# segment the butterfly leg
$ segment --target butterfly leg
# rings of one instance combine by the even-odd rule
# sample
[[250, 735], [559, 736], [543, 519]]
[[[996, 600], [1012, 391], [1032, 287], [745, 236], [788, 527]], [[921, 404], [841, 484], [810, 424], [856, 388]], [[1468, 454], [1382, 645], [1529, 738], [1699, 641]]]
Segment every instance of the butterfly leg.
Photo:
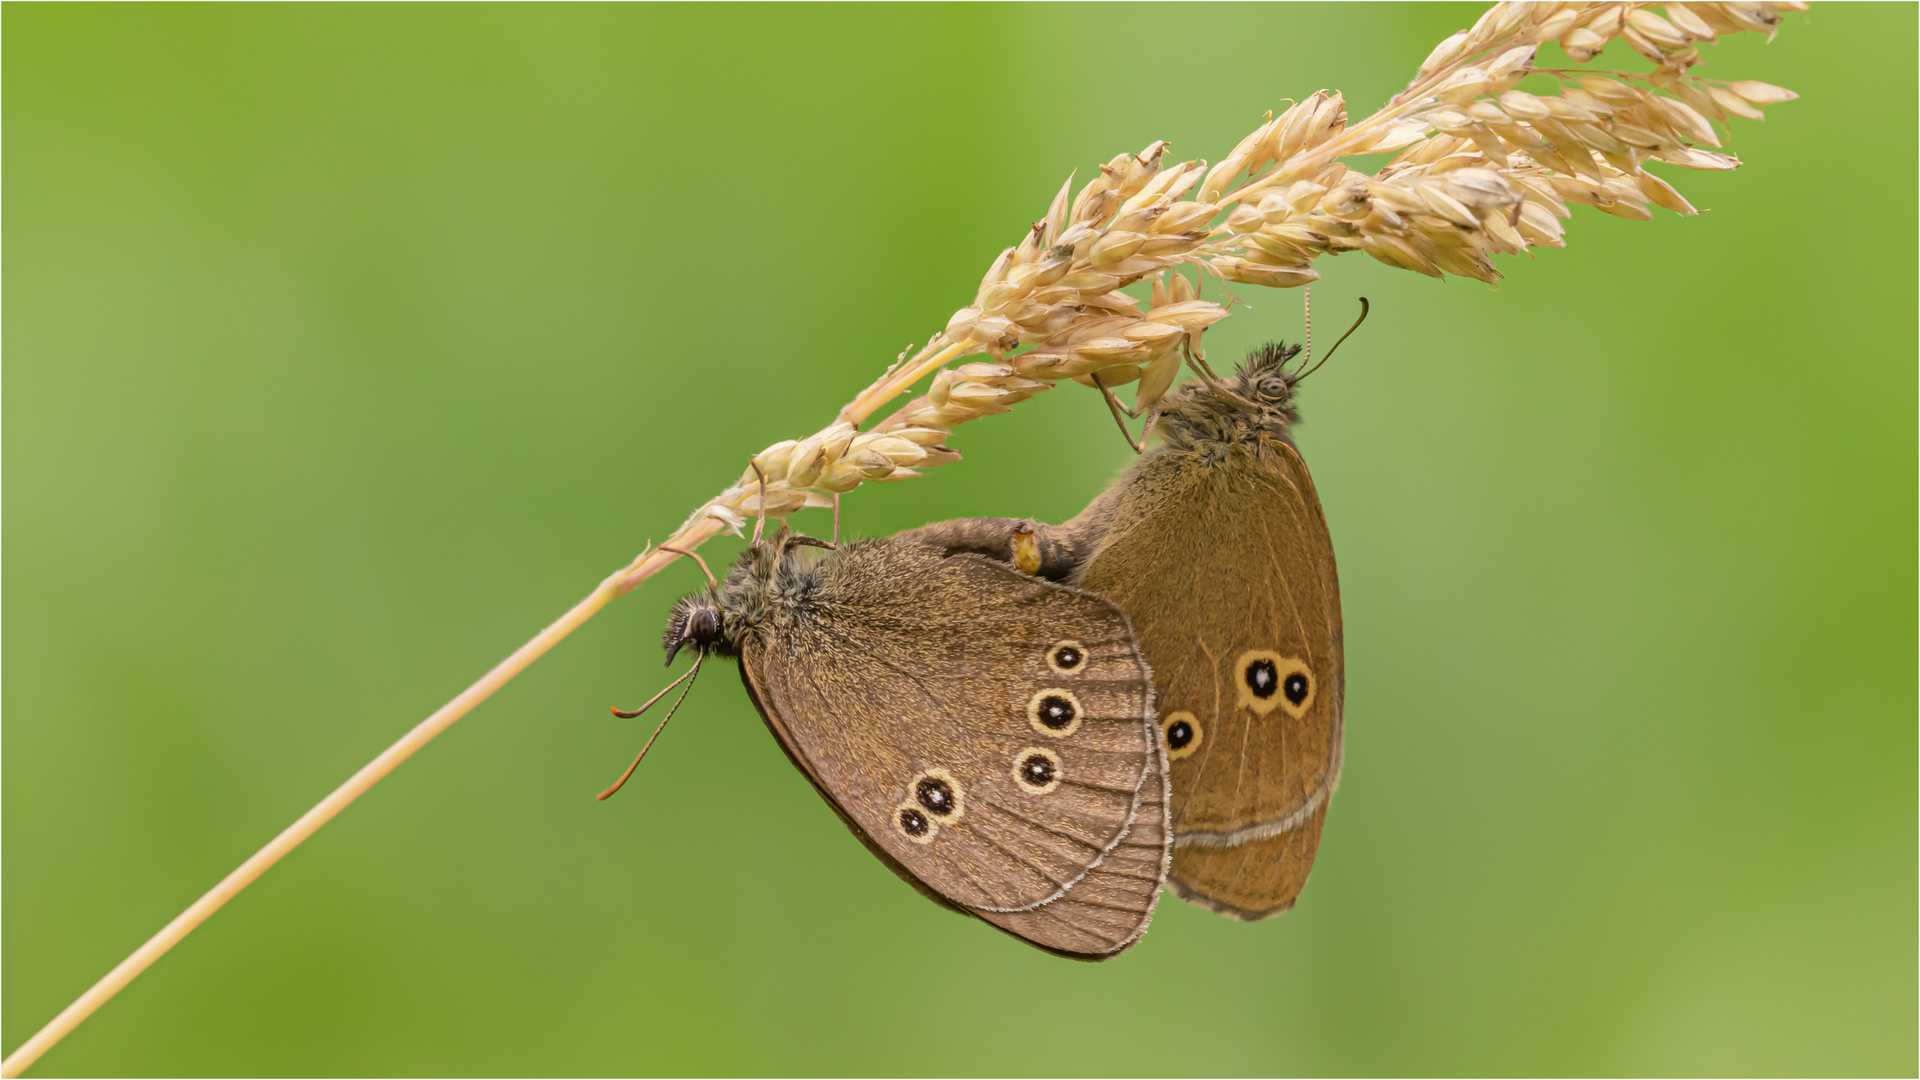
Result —
[[757, 461], [750, 459], [750, 466], [758, 479], [759, 489], [759, 503], [755, 529], [750, 544], [750, 549], [757, 551], [760, 545], [765, 518], [766, 492], [766, 478]]
[[1204, 354], [1197, 353], [1184, 343], [1182, 345], [1189, 368], [1207, 384], [1210, 389], [1236, 401], [1251, 410], [1258, 407], [1227, 387], [1206, 363]]
[[690, 557], [697, 563], [711, 585], [717, 586], [717, 581], [702, 557], [692, 550], [662, 544], [659, 549]]
[[1189, 368], [1209, 384], [1210, 388], [1218, 390], [1224, 389], [1217, 375], [1206, 361], [1204, 353], [1199, 353], [1183, 343], [1183, 348]]
[[823, 541], [816, 537], [796, 532], [789, 533], [784, 531], [779, 542], [789, 546], [809, 546], [823, 548], [827, 550], [837, 550], [840, 512], [840, 493], [834, 493], [832, 504], [833, 515], [832, 540]]
[[[1144, 436], [1140, 442], [1136, 442], [1130, 432], [1122, 415], [1124, 411], [1131, 416], [1132, 412], [1121, 405], [1113, 393], [1100, 379], [1096, 372], [1089, 375], [1094, 384], [1101, 392], [1124, 438], [1136, 454], [1142, 453], [1144, 448]], [[1148, 426], [1151, 427], [1151, 419]]]

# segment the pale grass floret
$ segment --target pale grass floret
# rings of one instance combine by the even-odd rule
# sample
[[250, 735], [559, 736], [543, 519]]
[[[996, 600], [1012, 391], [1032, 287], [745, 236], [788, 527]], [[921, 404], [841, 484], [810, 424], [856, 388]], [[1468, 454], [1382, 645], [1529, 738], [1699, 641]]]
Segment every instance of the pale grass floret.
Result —
[[[1763, 108], [1795, 98], [1793, 92], [1755, 81], [1718, 82], [1691, 74], [1702, 45], [1730, 32], [1775, 32], [1782, 11], [1804, 9], [1800, 0], [1758, 3], [1519, 3], [1508, 0], [1433, 48], [1409, 86], [1373, 115], [1351, 125], [1340, 93], [1319, 90], [1253, 130], [1221, 160], [1167, 162], [1165, 141], [1111, 159], [1073, 196], [1071, 178], [1020, 240], [991, 263], [974, 298], [922, 350], [901, 359], [818, 434], [768, 447], [734, 484], [697, 511], [674, 540], [742, 528], [750, 515], [781, 517], [807, 506], [827, 506], [861, 482], [906, 479], [959, 456], [943, 440], [958, 423], [1000, 412], [1065, 378], [1110, 390], [1133, 382], [1135, 411], [1152, 409], [1226, 307], [1197, 295], [1200, 275], [1237, 285], [1289, 288], [1317, 280], [1316, 259], [1353, 250], [1421, 274], [1499, 280], [1492, 257], [1563, 245], [1570, 203], [1641, 221], [1656, 207], [1684, 215], [1697, 212], [1669, 181], [1645, 170], [1649, 161], [1698, 171], [1736, 168], [1715, 123], [1764, 117]], [[1537, 49], [1550, 40], [1581, 64], [1619, 42], [1656, 65], [1645, 75], [1536, 67]], [[934, 371], [932, 386], [865, 433], [854, 429], [884, 403]], [[1516, 88], [1529, 74], [1552, 77], [1559, 92], [1541, 95]], [[1393, 158], [1370, 174], [1342, 159], [1392, 152]], [[1147, 302], [1122, 290], [1150, 280]], [[947, 365], [983, 353], [989, 361]]]

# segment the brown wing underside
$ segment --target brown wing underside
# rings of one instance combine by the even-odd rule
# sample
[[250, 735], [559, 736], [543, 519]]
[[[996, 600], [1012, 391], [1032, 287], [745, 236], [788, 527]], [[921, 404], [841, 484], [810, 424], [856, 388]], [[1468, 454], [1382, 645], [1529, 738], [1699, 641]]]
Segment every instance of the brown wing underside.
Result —
[[1169, 780], [1158, 759], [1142, 790], [1140, 811], [1130, 831], [1104, 861], [1062, 897], [1023, 913], [971, 912], [994, 925], [1054, 953], [1074, 959], [1105, 960], [1126, 950], [1146, 932], [1169, 868], [1168, 817]]
[[1065, 896], [1025, 912], [994, 912], [959, 906], [919, 880], [861, 829], [839, 806], [792, 747], [783, 725], [761, 703], [743, 666], [743, 681], [752, 700], [792, 763], [809, 781], [850, 832], [896, 875], [936, 904], [980, 919], [1039, 948], [1072, 959], [1098, 961], [1112, 958], [1134, 945], [1146, 931], [1168, 871], [1171, 851], [1167, 844], [1169, 781], [1160, 760], [1142, 790], [1141, 807], [1130, 832], [1107, 858]]
[[[1343, 658], [1338, 588], [1330, 540], [1306, 466], [1291, 448], [1277, 444], [1264, 462], [1244, 454], [1206, 465], [1189, 455], [1163, 454], [1137, 473], [1113, 515], [1112, 528], [1076, 583], [1118, 603], [1130, 615], [1155, 676], [1160, 724], [1191, 717], [1194, 736], [1188, 747], [1171, 751], [1175, 854], [1170, 879], [1181, 896], [1243, 919], [1264, 917], [1289, 908], [1311, 868], [1326, 804], [1337, 778], [1342, 730]], [[1311, 678], [1311, 697], [1296, 709], [1271, 694], [1263, 700], [1247, 680], [1248, 666], [1264, 659], [1284, 678], [1292, 663]]]
[[[743, 676], [758, 708], [791, 757], [861, 840], [914, 887], [1049, 949], [1071, 955], [1110, 955], [1134, 939], [1101, 925], [1082, 932], [1064, 907], [1026, 918], [991, 919], [1059, 903], [1064, 893], [1091, 885], [1100, 893], [1138, 861], [1142, 808], [1159, 817], [1159, 859], [1165, 859], [1165, 813], [1160, 751], [1154, 741], [1149, 677], [1124, 616], [1107, 600], [1023, 576], [1002, 565], [972, 556], [946, 558], [926, 547], [875, 542], [834, 559], [802, 617], [784, 622], [742, 650]], [[912, 779], [935, 769], [952, 778], [962, 795], [959, 814], [936, 820], [935, 835], [919, 844], [895, 827], [895, 814], [912, 799]], [[1066, 735], [1038, 730], [1028, 709], [1035, 694], [1049, 688], [1069, 691], [1079, 705], [1079, 723]], [[1014, 776], [1015, 761], [1036, 745], [1057, 756], [1063, 781], [1050, 793], [1026, 791]], [[1086, 659], [1072, 672], [1055, 671], [1046, 661], [1050, 648], [1064, 639], [1079, 642]], [[1141, 930], [1162, 872], [1157, 863], [1148, 896], [1131, 900]]]
[[1242, 921], [1256, 921], [1284, 913], [1293, 905], [1311, 870], [1327, 810], [1323, 803], [1298, 827], [1279, 835], [1251, 840], [1233, 847], [1186, 846], [1174, 855], [1178, 874], [1169, 876], [1169, 886], [1182, 898], [1220, 914]]

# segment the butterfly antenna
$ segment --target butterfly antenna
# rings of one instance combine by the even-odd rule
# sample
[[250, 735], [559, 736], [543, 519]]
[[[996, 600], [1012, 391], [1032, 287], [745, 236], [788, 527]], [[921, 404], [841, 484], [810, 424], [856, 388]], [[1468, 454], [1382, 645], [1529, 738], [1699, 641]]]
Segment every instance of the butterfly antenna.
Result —
[[641, 706], [632, 710], [622, 710], [615, 707], [610, 708], [613, 715], [624, 719], [639, 717], [661, 698], [695, 673], [698, 667], [697, 661], [695, 667], [672, 682], [665, 688]]
[[1304, 359], [1300, 367], [1303, 369], [1312, 364], [1313, 353], [1312, 344], [1311, 317], [1311, 286], [1310, 282], [1303, 286]]
[[689, 671], [637, 710], [625, 712], [615, 709], [615, 714], [627, 718], [639, 715], [682, 681], [687, 680], [688, 684], [655, 731], [643, 746], [631, 764], [615, 783], [597, 796], [597, 800], [603, 801], [617, 792], [625, 784], [662, 732], [692, 688], [694, 679], [699, 672], [706, 655], [706, 650], [702, 648]]
[[1296, 382], [1310, 375], [1331, 358], [1340, 345], [1363, 323], [1370, 310], [1370, 306], [1366, 297], [1360, 297], [1361, 313], [1352, 326], [1337, 340], [1335, 344], [1321, 360], [1295, 377]]

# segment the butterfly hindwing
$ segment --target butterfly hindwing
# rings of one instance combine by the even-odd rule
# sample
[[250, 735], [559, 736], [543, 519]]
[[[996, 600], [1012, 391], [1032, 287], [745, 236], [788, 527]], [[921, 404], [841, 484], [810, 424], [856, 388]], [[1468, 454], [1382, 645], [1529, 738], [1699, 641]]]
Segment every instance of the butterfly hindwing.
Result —
[[1236, 453], [1198, 467], [1189, 455], [1167, 453], [1145, 462], [1129, 477], [1101, 544], [1081, 570], [1079, 585], [1118, 602], [1134, 621], [1144, 653], [1155, 666], [1160, 721], [1170, 761], [1175, 851], [1170, 880], [1182, 896], [1238, 918], [1263, 918], [1289, 908], [1310, 870], [1324, 809], [1337, 778], [1342, 733], [1343, 653], [1337, 579], [1328, 532], [1306, 467], [1290, 444], [1274, 440], [1261, 452]]
[[1062, 897], [1123, 846], [1143, 806], [1142, 789], [1158, 777], [1160, 751], [1153, 738], [1150, 678], [1125, 618], [1111, 603], [1080, 591], [1033, 579], [980, 556], [948, 556], [924, 545], [882, 540], [849, 545], [820, 562], [812, 591], [742, 648], [744, 677], [770, 725], [830, 802], [893, 864], [952, 903], [984, 912], [1025, 912]]
[[1079, 959], [1104, 959], [1126, 949], [1145, 933], [1169, 868], [1168, 800], [1170, 793], [1163, 761], [1157, 754], [1153, 770], [1142, 787], [1141, 807], [1129, 832], [1106, 858], [1064, 896], [1023, 912], [977, 912], [985, 920], [1056, 953]]

